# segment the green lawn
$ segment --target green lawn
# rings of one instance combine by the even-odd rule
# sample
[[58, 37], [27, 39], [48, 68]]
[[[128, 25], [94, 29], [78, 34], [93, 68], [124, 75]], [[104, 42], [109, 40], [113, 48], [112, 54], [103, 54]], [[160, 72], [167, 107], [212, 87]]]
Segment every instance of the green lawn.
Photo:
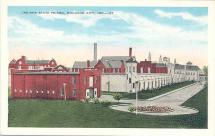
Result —
[[137, 115], [130, 113], [112, 110], [107, 107], [102, 107], [100, 104], [84, 103], [77, 101], [72, 101], [50, 100], [24, 100], [16, 99], [18, 100], [9, 99], [9, 126], [12, 127], [99, 127], [103, 128], [107, 127], [120, 128], [135, 127], [140, 128], [144, 127], [145, 128], [207, 128], [207, 88], [206, 88], [185, 103], [184, 105], [196, 108], [200, 110], [200, 112], [196, 114], [190, 115], [166, 116], [162, 117], [157, 116], [141, 115]]
[[[187, 82], [177, 83], [176, 83], [170, 86], [166, 86], [159, 89], [150, 90], [146, 90], [138, 92], [138, 98], [141, 99], [147, 99], [163, 94], [174, 90], [180, 88], [191, 84], [195, 82], [193, 81], [185, 81]], [[124, 100], [125, 99], [136, 99], [136, 93], [121, 93]], [[115, 93], [111, 92], [102, 92], [102, 94], [108, 94], [112, 95]]]

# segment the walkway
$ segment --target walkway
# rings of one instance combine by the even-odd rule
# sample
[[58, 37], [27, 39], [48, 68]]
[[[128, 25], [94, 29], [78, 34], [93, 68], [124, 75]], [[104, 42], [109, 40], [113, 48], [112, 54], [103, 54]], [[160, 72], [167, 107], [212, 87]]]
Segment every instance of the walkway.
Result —
[[[139, 100], [137, 106], [159, 106], [161, 107], [166, 106], [171, 108], [174, 110], [171, 112], [160, 113], [144, 112], [138, 112], [138, 114], [157, 115], [161, 116], [168, 115], [174, 115], [191, 114], [198, 113], [198, 110], [196, 109], [191, 108], [182, 106], [181, 105], [190, 98], [199, 92], [204, 88], [204, 84], [196, 83], [191, 85], [190, 85], [181, 88], [164, 94], [151, 98], [144, 101]], [[124, 104], [111, 106], [112, 109], [128, 112], [129, 112], [128, 109], [129, 105], [136, 105], [136, 103], [135, 99], [131, 99], [133, 100], [121, 100], [119, 101], [126, 104]]]

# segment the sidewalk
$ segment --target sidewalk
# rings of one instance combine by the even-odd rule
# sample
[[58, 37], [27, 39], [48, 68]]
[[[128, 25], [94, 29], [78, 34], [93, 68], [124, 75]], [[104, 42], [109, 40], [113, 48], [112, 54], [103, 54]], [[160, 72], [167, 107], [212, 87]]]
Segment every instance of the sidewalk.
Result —
[[[164, 94], [148, 99], [144, 101], [138, 101], [138, 106], [167, 106], [172, 108], [173, 110], [172, 112], [158, 113], [140, 112], [139, 113], [139, 114], [156, 115], [160, 116], [171, 115], [172, 115], [193, 114], [198, 112], [198, 110], [197, 109], [181, 106], [180, 105], [199, 92], [204, 88], [204, 85], [198, 83], [194, 83], [194, 84], [186, 86]], [[125, 100], [131, 104], [123, 105], [114, 105], [110, 107], [113, 109], [128, 112], [129, 112], [128, 109], [129, 105], [135, 105], [136, 103], [135, 99], [133, 100]], [[121, 100], [121, 102], [124, 102], [124, 100]]]

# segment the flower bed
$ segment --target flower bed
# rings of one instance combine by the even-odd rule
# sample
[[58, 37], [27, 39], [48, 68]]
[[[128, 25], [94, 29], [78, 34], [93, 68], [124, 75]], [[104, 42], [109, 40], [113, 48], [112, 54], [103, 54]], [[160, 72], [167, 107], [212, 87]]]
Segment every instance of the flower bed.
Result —
[[139, 112], [144, 112], [159, 113], [171, 112], [175, 109], [170, 108], [172, 107], [164, 106], [139, 106], [136, 108], [137, 107], [132, 107], [131, 109], [131, 106], [128, 110], [132, 112], [137, 110]]

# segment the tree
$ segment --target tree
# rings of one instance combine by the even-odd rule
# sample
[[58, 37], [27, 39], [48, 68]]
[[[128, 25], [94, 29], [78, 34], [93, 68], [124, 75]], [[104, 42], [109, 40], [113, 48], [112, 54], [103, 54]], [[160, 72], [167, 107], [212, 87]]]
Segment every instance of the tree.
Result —
[[119, 93], [115, 93], [113, 96], [113, 97], [116, 101], [117, 99], [119, 104], [119, 100], [122, 98], [122, 95]]
[[208, 66], [204, 66], [203, 69], [204, 74], [208, 75]]

